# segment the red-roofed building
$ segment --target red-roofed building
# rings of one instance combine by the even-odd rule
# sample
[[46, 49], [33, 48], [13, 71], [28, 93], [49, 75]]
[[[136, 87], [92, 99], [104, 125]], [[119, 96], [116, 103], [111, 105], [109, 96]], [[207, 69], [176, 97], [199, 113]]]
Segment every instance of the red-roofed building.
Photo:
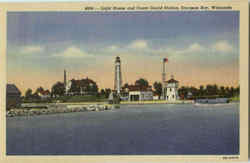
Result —
[[140, 101], [153, 100], [153, 95], [152, 86], [149, 86], [145, 87], [147, 86], [133, 85], [127, 85], [122, 88], [123, 92], [123, 94], [125, 94], [128, 96], [128, 100], [131, 101]]
[[42, 98], [42, 99], [49, 98], [51, 95], [49, 90], [40, 90], [36, 93], [38, 93], [38, 96]]

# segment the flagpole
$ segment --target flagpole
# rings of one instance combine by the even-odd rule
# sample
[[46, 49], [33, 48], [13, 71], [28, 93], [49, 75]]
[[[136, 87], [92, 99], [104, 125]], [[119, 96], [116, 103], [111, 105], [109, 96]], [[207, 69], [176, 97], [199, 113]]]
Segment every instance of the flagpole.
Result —
[[164, 57], [163, 62], [163, 66], [162, 79], [162, 99], [165, 100], [166, 93], [165, 92], [165, 82], [166, 78], [165, 65], [166, 60]]

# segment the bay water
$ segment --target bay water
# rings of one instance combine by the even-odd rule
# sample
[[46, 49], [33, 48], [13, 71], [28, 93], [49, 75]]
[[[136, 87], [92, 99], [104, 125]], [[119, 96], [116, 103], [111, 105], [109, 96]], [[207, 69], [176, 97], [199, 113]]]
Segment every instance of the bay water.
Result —
[[7, 155], [195, 155], [216, 155], [239, 154], [239, 104], [236, 103], [232, 104], [156, 104], [134, 105], [121, 105], [120, 109], [109, 110], [98, 112], [81, 112], [34, 116], [18, 117], [8, 117], [7, 122], [6, 141]]

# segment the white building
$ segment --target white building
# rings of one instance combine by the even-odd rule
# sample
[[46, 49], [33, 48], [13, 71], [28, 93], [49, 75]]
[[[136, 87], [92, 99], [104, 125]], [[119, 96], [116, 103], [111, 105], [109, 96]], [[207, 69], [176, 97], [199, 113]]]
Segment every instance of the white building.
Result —
[[129, 91], [129, 101], [142, 101], [153, 100], [153, 92], [151, 91]]
[[154, 95], [153, 98], [153, 100], [159, 100], [160, 99], [158, 95]]
[[174, 101], [179, 99], [178, 90], [179, 82], [173, 78], [173, 76], [170, 77], [172, 78], [164, 83], [165, 85], [165, 89], [164, 87], [166, 94], [166, 95], [165, 99], [170, 101]]
[[123, 93], [127, 94], [127, 100], [130, 101], [142, 101], [153, 100], [153, 95], [152, 86], [147, 86], [131, 85], [126, 85], [128, 86], [124, 86], [122, 90], [123, 90]]

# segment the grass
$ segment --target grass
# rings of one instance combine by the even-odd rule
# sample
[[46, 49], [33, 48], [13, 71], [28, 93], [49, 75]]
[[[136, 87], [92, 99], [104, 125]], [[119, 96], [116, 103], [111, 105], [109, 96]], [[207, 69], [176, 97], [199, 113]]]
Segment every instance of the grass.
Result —
[[240, 97], [239, 96], [236, 96], [229, 99], [232, 101], [240, 101]]

